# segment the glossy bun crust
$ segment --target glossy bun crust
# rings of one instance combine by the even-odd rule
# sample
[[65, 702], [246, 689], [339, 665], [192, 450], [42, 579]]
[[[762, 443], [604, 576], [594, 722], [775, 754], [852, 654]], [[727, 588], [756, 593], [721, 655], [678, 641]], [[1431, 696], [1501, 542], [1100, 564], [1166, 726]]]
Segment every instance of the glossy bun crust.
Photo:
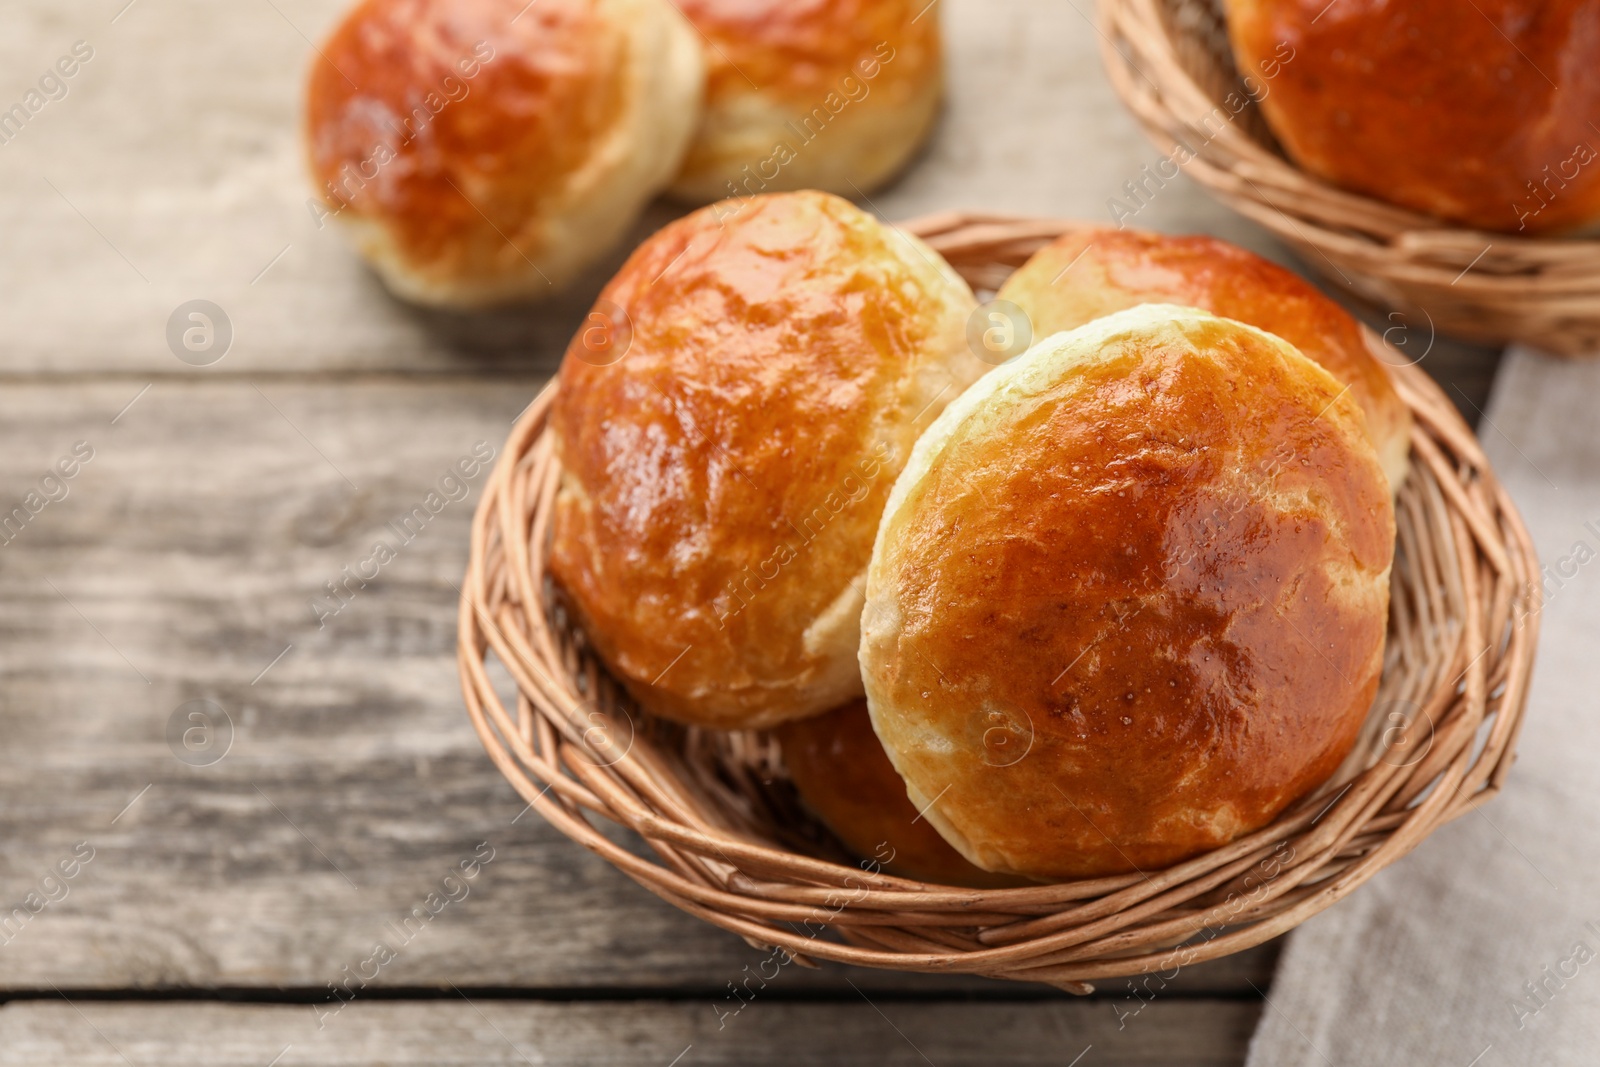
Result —
[[856, 657], [864, 573], [881, 509], [918, 433], [986, 367], [965, 349], [965, 324], [975, 304], [969, 289], [934, 251], [828, 194], [794, 193], [710, 206], [668, 225], [641, 246], [603, 292], [601, 307], [621, 307], [632, 321], [626, 357], [601, 366], [580, 331], [564, 358], [552, 419], [564, 475], [556, 502], [550, 568], [571, 599], [603, 659], [645, 709], [680, 721], [724, 728], [758, 727], [827, 710], [862, 693]]
[[1384, 645], [1394, 522], [1387, 486], [1355, 405], [1331, 376], [1275, 336], [1192, 309], [1149, 304], [1046, 339], [991, 374], [950, 405], [918, 443], [888, 502], [869, 570], [860, 659], [875, 728], [917, 806], [967, 858], [985, 869], [1058, 879], [1161, 868], [1260, 827], [1329, 776], [1351, 748], [1377, 689]]
[[1015, 884], [1017, 880], [981, 870], [965, 860], [911, 804], [904, 783], [885, 754], [873, 729], [865, 702], [857, 700], [824, 714], [782, 724], [776, 733], [792, 780], [803, 801], [854, 854], [865, 859], [877, 859], [888, 873], [933, 883], [975, 887]]
[[706, 105], [695, 139], [671, 192], [682, 199], [699, 202], [757, 193], [813, 188], [855, 197], [894, 176], [921, 143], [936, 116], [943, 84], [938, 8], [925, 10], [926, 0], [679, 0], [680, 7], [704, 35], [709, 73]]
[[1391, 383], [1388, 373], [1367, 347], [1360, 325], [1344, 310], [1297, 275], [1235, 245], [1207, 236], [1173, 236], [1107, 227], [1086, 227], [1068, 232], [1036, 254], [1005, 283], [997, 297], [1014, 302], [1029, 316], [1035, 338], [1078, 327], [1098, 317], [1145, 303], [1167, 303], [1194, 307], [1259, 328], [1285, 339], [1351, 389], [1366, 418], [1368, 429], [1390, 482], [1398, 490], [1409, 466], [1411, 414]]
[[1529, 234], [1574, 228], [1600, 219], [1600, 136], [1590, 124], [1600, 113], [1600, 6], [1589, 0], [1476, 0], [1469, 6], [1450, 0], [1338, 0], [1225, 0], [1237, 66], [1266, 87], [1261, 109], [1285, 150], [1303, 168], [1339, 185], [1427, 214], [1477, 227]]
[[314, 183], [328, 212], [351, 232], [359, 249], [397, 295], [427, 305], [474, 306], [549, 294], [611, 249], [650, 198], [669, 181], [685, 151], [705, 82], [698, 36], [667, 0], [442, 0], [365, 0], [350, 11], [322, 47], [309, 76], [305, 133]]

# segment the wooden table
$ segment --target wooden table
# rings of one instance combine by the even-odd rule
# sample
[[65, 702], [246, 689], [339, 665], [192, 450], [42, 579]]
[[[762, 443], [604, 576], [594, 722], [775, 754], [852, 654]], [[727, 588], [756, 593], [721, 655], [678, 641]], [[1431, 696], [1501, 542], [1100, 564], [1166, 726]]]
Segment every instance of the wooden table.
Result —
[[[1048, 989], [847, 969], [787, 970], [735, 1016], [729, 988], [759, 954], [662, 903], [528, 814], [484, 756], [462, 710], [453, 661], [455, 598], [475, 496], [449, 505], [335, 616], [312, 605], [478, 441], [495, 446], [547, 376], [604, 272], [555, 305], [463, 319], [397, 305], [307, 211], [295, 132], [304, 57], [338, 10], [325, 0], [20, 0], [0, 15], [5, 94], [17, 97], [80, 39], [94, 55], [1, 151], [0, 503], [7, 512], [37, 490], [44, 505], [0, 545], [0, 1025], [0, 1065], [582, 1063], [1238, 1064], [1270, 983], [1274, 946], [1187, 970], [1156, 993], [1109, 981], [1094, 998], [1073, 999]], [[1101, 81], [1086, 0], [944, 1], [953, 101], [937, 138], [913, 172], [869, 205], [891, 218], [956, 206], [1105, 218], [1105, 199], [1153, 157]], [[1220, 233], [1282, 258], [1282, 251], [1180, 181], [1161, 191], [1139, 224]], [[175, 359], [165, 337], [172, 310], [197, 297], [222, 306], [234, 331], [226, 357], [205, 367]], [[1436, 342], [1424, 361], [1469, 411], [1483, 405], [1496, 353]], [[46, 478], [66, 458], [73, 478]]]

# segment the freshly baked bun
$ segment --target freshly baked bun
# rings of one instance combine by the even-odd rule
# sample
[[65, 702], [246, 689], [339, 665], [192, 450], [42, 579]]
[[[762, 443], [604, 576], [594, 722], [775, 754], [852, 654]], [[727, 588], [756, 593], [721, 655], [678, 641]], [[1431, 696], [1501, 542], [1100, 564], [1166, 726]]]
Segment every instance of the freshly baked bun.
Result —
[[940, 410], [987, 367], [965, 347], [965, 324], [976, 304], [968, 287], [933, 250], [831, 195], [809, 192], [760, 197], [740, 206], [712, 205], [664, 227], [638, 249], [604, 291], [597, 312], [630, 322], [625, 356], [609, 346], [597, 358], [587, 331], [574, 338], [563, 363], [551, 420], [564, 473], [555, 505], [550, 569], [576, 607], [596, 650], [646, 710], [684, 722], [724, 728], [758, 727], [827, 710], [862, 693], [856, 657], [865, 568], [883, 504], [916, 438]]
[[359, 250], [396, 294], [417, 303], [468, 307], [550, 294], [608, 251], [675, 172], [691, 134], [705, 82], [699, 37], [667, 0], [400, 0], [365, 0], [350, 11], [323, 46], [309, 77], [305, 129], [310, 165], [321, 199], [313, 214], [347, 225]]
[[941, 46], [938, 11], [925, 9], [926, 0], [679, 0], [680, 8], [703, 34], [709, 71], [706, 107], [672, 194], [693, 203], [810, 187], [855, 197], [895, 175], [919, 146], [935, 119], [942, 88]]
[[858, 700], [821, 715], [788, 722], [776, 731], [793, 784], [806, 804], [858, 857], [877, 860], [890, 874], [933, 883], [978, 887], [1014, 884], [1019, 880], [978, 869], [953, 849], [909, 801], [904, 783], [885, 754], [873, 729], [865, 702]]
[[1408, 471], [1412, 414], [1395, 391], [1387, 372], [1366, 344], [1360, 326], [1348, 313], [1297, 275], [1233, 244], [1206, 236], [1174, 236], [1108, 227], [1086, 227], [1068, 232], [1036, 254], [1003, 285], [996, 298], [1012, 301], [1028, 315], [1035, 338], [1072, 329], [1099, 317], [1145, 303], [1168, 303], [1195, 307], [1263, 329], [1285, 339], [1344, 383], [1365, 414], [1368, 429], [1392, 487], [1397, 491]]
[[1195, 309], [1146, 304], [1051, 337], [990, 374], [952, 403], [918, 442], [887, 503], [868, 574], [860, 658], [874, 726], [916, 806], [964, 856], [982, 868], [1044, 878], [1067, 878], [1163, 867], [1260, 827], [1331, 774], [1352, 746], [1376, 691], [1384, 645], [1394, 521], [1388, 489], [1356, 405], [1329, 374], [1278, 337]]
[[1239, 70], [1258, 84], [1263, 114], [1285, 150], [1303, 168], [1340, 186], [1457, 223], [1528, 234], [1569, 229], [1600, 219], [1600, 173], [1593, 122], [1600, 113], [1600, 7], [1590, 0], [1478, 0], [1476, 8], [1448, 0], [1338, 0], [1225, 0], [1230, 36]]

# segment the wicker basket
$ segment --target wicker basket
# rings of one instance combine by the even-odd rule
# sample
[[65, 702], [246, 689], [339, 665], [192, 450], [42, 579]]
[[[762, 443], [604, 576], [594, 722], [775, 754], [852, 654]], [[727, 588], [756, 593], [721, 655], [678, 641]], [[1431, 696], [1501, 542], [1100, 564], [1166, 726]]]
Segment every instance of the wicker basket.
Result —
[[[1538, 565], [1519, 517], [1452, 404], [1420, 370], [1400, 365], [1396, 384], [1416, 415], [1411, 473], [1397, 504], [1398, 546], [1393, 578], [1391, 633], [1380, 694], [1359, 748], [1327, 785], [1266, 828], [1170, 869], [1023, 888], [968, 889], [918, 883], [857, 866], [799, 808], [771, 738], [758, 733], [717, 733], [674, 726], [638, 714], [587, 650], [546, 577], [546, 544], [558, 472], [546, 423], [556, 386], [548, 387], [517, 422], [477, 511], [460, 611], [459, 662], [468, 711], [492, 759], [524, 798], [556, 827], [674, 905], [778, 953], [778, 962], [825, 960], [925, 972], [956, 972], [1046, 982], [1083, 994], [1092, 980], [1178, 967], [1259, 944], [1319, 912], [1411, 849], [1431, 831], [1497, 793], [1510, 765], [1538, 633]], [[910, 223], [979, 290], [991, 289], [1067, 223], [947, 214]], [[608, 821], [653, 848], [654, 859], [602, 829]], [[506, 669], [497, 688], [489, 654]]]
[[[1394, 311], [1396, 324], [1490, 343], [1523, 342], [1563, 356], [1600, 352], [1600, 240], [1519, 237], [1460, 228], [1329, 184], [1297, 169], [1279, 149], [1233, 64], [1223, 21], [1213, 0], [1100, 0], [1102, 54], [1112, 84], [1162, 154], [1171, 160], [1180, 143], [1196, 153], [1181, 169], [1225, 204], [1264, 227], [1298, 251], [1307, 264], [1355, 295]], [[1226, 100], [1234, 92], [1233, 106], [1249, 101], [1230, 122]]]

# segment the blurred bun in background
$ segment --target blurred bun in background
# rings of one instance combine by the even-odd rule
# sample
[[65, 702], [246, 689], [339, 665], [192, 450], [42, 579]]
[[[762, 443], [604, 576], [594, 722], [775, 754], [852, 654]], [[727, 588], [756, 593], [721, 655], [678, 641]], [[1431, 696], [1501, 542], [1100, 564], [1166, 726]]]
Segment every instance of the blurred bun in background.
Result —
[[696, 122], [705, 79], [700, 37], [666, 0], [363, 0], [338, 25], [314, 59], [307, 90], [305, 136], [312, 176], [327, 218], [347, 229], [358, 249], [396, 295], [421, 304], [469, 308], [550, 294], [613, 248], [646, 204], [675, 174]]
[[703, 34], [709, 73], [706, 106], [691, 148], [671, 191], [677, 198], [696, 203], [760, 193], [812, 188], [858, 198], [902, 169], [927, 134], [937, 113], [943, 84], [939, 12], [924, 0], [679, 0], [679, 6]]
[[1194, 309], [1147, 304], [1047, 338], [986, 376], [949, 406], [918, 442], [890, 497], [871, 559], [862, 627], [861, 664], [874, 727], [916, 806], [969, 861], [987, 870], [1057, 880], [1164, 868], [1265, 825], [1332, 774], [1354, 744], [1376, 692], [1382, 665], [1395, 526], [1387, 483], [1354, 401], [1331, 375], [1277, 336]]
[[1475, 227], [1528, 234], [1575, 229], [1600, 220], [1600, 134], [1592, 123], [1600, 116], [1600, 5], [1588, 0], [1409, 0], [1224, 0], [1237, 67], [1246, 76], [1272, 71], [1260, 108], [1279, 142], [1298, 166], [1337, 185], [1448, 221]]
[[1369, 433], [1392, 487], [1397, 491], [1407, 474], [1412, 416], [1366, 341], [1360, 325], [1337, 304], [1295, 274], [1233, 244], [1206, 236], [1172, 236], [1136, 230], [1088, 226], [1068, 232], [1038, 252], [1006, 281], [996, 297], [1014, 302], [1028, 317], [1035, 338], [1075, 328], [1101, 316], [1146, 303], [1167, 303], [1194, 307], [1262, 329], [1285, 339], [1347, 386], [1364, 413]]
[[828, 710], [862, 694], [857, 652], [865, 571], [884, 502], [919, 433], [988, 366], [967, 350], [965, 328], [976, 303], [969, 288], [935, 251], [832, 195], [804, 191], [715, 204], [668, 225], [641, 245], [604, 290], [591, 320], [566, 350], [550, 420], [563, 475], [555, 504], [550, 565], [602, 659], [645, 710], [687, 723], [724, 728], [755, 728]]

